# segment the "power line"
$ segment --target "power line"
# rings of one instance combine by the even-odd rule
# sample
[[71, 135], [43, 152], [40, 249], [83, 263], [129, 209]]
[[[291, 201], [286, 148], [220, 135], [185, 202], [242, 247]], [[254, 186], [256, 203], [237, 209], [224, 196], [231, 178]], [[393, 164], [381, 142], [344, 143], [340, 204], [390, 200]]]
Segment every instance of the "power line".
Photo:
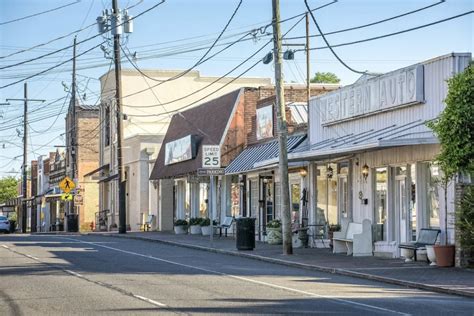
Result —
[[76, 4], [80, 2], [79, 0], [77, 0], [77, 1], [51, 9], [33, 14], [19, 18], [14, 19], [9, 21], [1, 22], [0, 21], [0, 26], [1, 26], [15, 22], [16, 22], [30, 18], [41, 15], [51, 12], [56, 11], [69, 6]]
[[356, 70], [345, 63], [338, 55], [331, 46], [325, 36], [317, 22], [315, 18], [313, 13], [310, 10], [310, 8], [307, 2], [309, 0], [304, 0], [306, 6], [309, 12], [314, 23], [322, 37], [327, 46], [338, 61], [348, 69], [355, 73], [362, 74], [367, 74], [367, 71], [360, 71]]
[[[55, 50], [46, 54], [41, 55], [37, 57], [20, 62], [0, 67], [0, 70], [9, 68], [17, 66], [49, 56], [70, 48], [73, 47], [73, 44], [67, 46], [60, 49]], [[160, 0], [162, 1], [145, 10], [135, 16], [131, 17], [129, 21], [136, 19], [146, 13], [154, 9], [165, 2], [165, 0]], [[102, 35], [101, 33], [100, 33], [93, 36], [87, 38], [81, 41], [77, 42], [77, 45], [98, 37]], [[116, 25], [115, 28], [119, 27], [125, 23], [126, 22], [122, 22], [122, 23]]]
[[[162, 84], [178, 79], [182, 77], [188, 73], [197, 66], [201, 64], [206, 57], [215, 46], [222, 36], [227, 29], [230, 24], [237, 13], [241, 5], [243, 0], [240, 0], [226, 24], [212, 44], [199, 60], [195, 64], [184, 71], [170, 78], [163, 80], [159, 80], [149, 76], [145, 74], [137, 67], [134, 64], [129, 58], [125, 52], [124, 53], [134, 68], [138, 71], [144, 76], [153, 81], [159, 81], [159, 83], [152, 87], [156, 87]], [[123, 97], [124, 98], [132, 95], [128, 95]]]
[[[345, 32], [356, 30], [372, 26], [393, 20], [406, 16], [434, 7], [441, 4], [445, 2], [447, 0], [440, 0], [440, 1], [430, 5], [410, 11], [394, 16], [362, 25], [352, 27], [338, 30], [324, 33], [325, 36], [332, 35]], [[293, 37], [287, 38], [287, 40], [302, 39], [306, 38], [306, 36], [299, 36], [297, 37]], [[317, 35], [310, 35], [309, 37], [313, 38], [314, 37], [320, 37], [323, 35], [319, 34], [315, 34]]]

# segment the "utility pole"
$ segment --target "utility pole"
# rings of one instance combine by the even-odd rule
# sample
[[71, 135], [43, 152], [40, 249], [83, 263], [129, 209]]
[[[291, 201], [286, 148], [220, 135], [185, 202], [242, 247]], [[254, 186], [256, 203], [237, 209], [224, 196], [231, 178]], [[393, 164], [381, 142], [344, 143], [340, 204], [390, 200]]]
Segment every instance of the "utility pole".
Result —
[[274, 44], [275, 66], [276, 99], [277, 117], [277, 129], [279, 145], [279, 173], [281, 185], [281, 200], [282, 222], [283, 244], [283, 254], [289, 255], [293, 254], [292, 243], [291, 220], [289, 202], [289, 189], [288, 168], [287, 145], [287, 131], [286, 110], [284, 96], [284, 90], [282, 76], [282, 49], [281, 40], [280, 17], [280, 11], [279, 0], [272, 0], [273, 21], [273, 38]]
[[[71, 142], [67, 148], [70, 152], [71, 164], [71, 172], [73, 181], [77, 180], [76, 179], [76, 159], [77, 155], [76, 150], [76, 140], [77, 136], [76, 115], [76, 56], [77, 36], [74, 37], [72, 68], [72, 74], [71, 97], [72, 101], [70, 104], [72, 107], [70, 111], [72, 118], [71, 131], [69, 131], [70, 135]], [[75, 210], [74, 200], [68, 201], [69, 207], [69, 212], [68, 216], [74, 216]], [[72, 231], [71, 227], [67, 226], [67, 231]], [[65, 222], [70, 223], [69, 220]], [[78, 221], [78, 217], [76, 220]]]
[[28, 99], [27, 86], [27, 82], [24, 83], [24, 99], [6, 99], [6, 101], [24, 101], [24, 106], [23, 129], [24, 127], [23, 136], [23, 166], [22, 189], [22, 216], [21, 223], [22, 233], [27, 233], [27, 205], [26, 201], [27, 195], [27, 153], [28, 119], [28, 101], [38, 101], [43, 102], [46, 100]]
[[[119, 202], [119, 234], [126, 234], [126, 213], [125, 192], [126, 184], [124, 174], [122, 151], [123, 131], [123, 122], [121, 102], [122, 101], [121, 86], [121, 69], [120, 46], [120, 41], [121, 27], [119, 26], [112, 30], [114, 34], [114, 57], [115, 73], [116, 95], [117, 138], [117, 160], [118, 164]], [[113, 15], [115, 19], [115, 26], [122, 24], [121, 14], [118, 7], [118, 0], [112, 0], [113, 11]]]
[[306, 58], [307, 84], [307, 105], [309, 111], [309, 101], [311, 96], [310, 89], [310, 53], [309, 44], [310, 46], [309, 37], [309, 12], [306, 12], [305, 16], [306, 32], [306, 43], [305, 47], [306, 51]]

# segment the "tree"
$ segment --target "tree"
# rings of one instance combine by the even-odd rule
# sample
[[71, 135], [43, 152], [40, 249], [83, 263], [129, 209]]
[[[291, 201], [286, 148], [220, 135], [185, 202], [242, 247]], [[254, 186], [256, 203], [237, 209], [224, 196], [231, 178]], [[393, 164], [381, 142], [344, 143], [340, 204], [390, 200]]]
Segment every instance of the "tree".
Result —
[[19, 180], [18, 180], [13, 177], [8, 177], [0, 179], [0, 203], [3, 203], [10, 199], [15, 197], [18, 195], [17, 192], [17, 186], [19, 182]]
[[312, 83], [331, 83], [336, 84], [340, 82], [340, 79], [334, 73], [330, 72], [316, 72], [314, 77], [309, 81]]
[[[447, 215], [447, 187], [449, 182], [460, 172], [466, 172], [470, 173], [474, 171], [474, 68], [474, 64], [471, 63], [463, 72], [456, 75], [448, 80], [448, 93], [445, 101], [446, 107], [437, 119], [428, 123], [428, 127], [432, 129], [440, 141], [441, 147], [440, 153], [436, 159], [443, 173], [442, 182], [445, 193], [445, 210]], [[445, 227], [447, 227], [447, 216], [445, 216]]]

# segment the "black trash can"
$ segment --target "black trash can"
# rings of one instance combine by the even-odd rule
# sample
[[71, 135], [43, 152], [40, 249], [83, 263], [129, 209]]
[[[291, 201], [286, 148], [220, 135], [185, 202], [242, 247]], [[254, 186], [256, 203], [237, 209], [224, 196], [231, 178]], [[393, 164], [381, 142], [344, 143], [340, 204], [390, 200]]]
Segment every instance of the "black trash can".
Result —
[[67, 231], [70, 232], [78, 232], [78, 215], [76, 214], [67, 214]]
[[246, 218], [242, 217], [236, 219], [237, 232], [236, 233], [236, 244], [237, 250], [253, 250], [255, 247], [255, 218]]
[[10, 225], [9, 230], [10, 228], [10, 233], [15, 233], [16, 227], [16, 221], [14, 221], [10, 220]]

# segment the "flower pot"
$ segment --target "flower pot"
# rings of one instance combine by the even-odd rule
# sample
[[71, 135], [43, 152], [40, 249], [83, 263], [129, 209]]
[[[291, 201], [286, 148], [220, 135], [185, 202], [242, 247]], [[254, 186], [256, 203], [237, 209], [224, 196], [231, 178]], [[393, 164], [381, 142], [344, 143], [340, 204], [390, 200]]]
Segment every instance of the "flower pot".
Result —
[[270, 244], [282, 244], [282, 233], [281, 228], [268, 228], [266, 229], [267, 237], [267, 243]]
[[[201, 226], [202, 235], [205, 236], [210, 236], [211, 234], [211, 227], [210, 225], [208, 226]], [[215, 228], [214, 226], [214, 235], [215, 233]]]
[[187, 234], [187, 226], [180, 225], [178, 226], [174, 226], [174, 230], [175, 234]]
[[434, 250], [434, 246], [430, 245], [427, 245], [426, 247], [428, 260], [430, 261], [430, 265], [432, 266], [436, 266], [436, 255]]
[[438, 266], [443, 267], [450, 267], [454, 265], [455, 246], [453, 245], [434, 245], [434, 250], [436, 258], [436, 262]]
[[201, 226], [199, 225], [191, 225], [190, 228], [190, 233], [193, 235], [200, 234], [202, 233]]

